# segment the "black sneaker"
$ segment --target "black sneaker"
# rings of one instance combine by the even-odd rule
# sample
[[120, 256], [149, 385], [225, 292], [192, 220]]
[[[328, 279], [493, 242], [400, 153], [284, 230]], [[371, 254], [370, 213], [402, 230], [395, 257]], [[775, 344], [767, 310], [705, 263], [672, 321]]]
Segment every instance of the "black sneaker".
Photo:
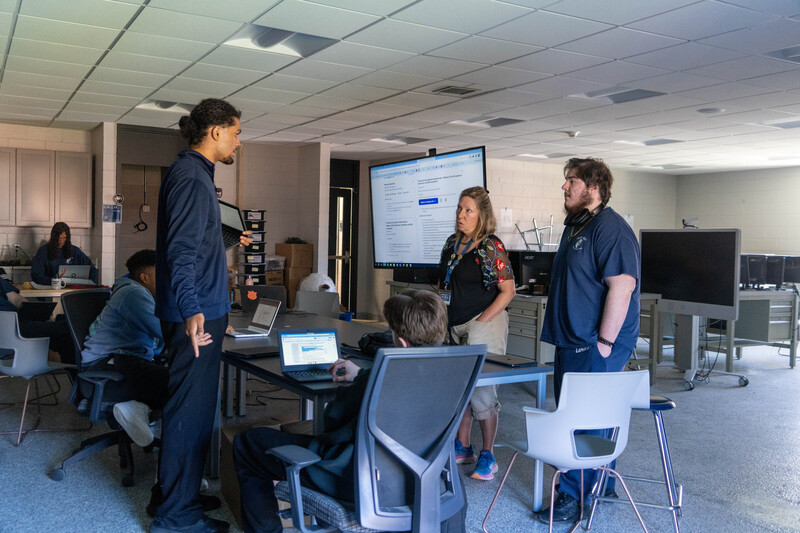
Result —
[[[205, 512], [213, 511], [221, 507], [221, 501], [218, 497], [201, 493], [198, 498]], [[152, 518], [154, 518], [157, 509], [161, 502], [155, 503], [152, 501], [147, 505], [146, 510], [147, 514]]]
[[[569, 495], [564, 493], [559, 493], [553, 505], [553, 523], [564, 522], [576, 522], [580, 515], [580, 503]], [[537, 520], [544, 524], [550, 524], [550, 508], [535, 513]]]

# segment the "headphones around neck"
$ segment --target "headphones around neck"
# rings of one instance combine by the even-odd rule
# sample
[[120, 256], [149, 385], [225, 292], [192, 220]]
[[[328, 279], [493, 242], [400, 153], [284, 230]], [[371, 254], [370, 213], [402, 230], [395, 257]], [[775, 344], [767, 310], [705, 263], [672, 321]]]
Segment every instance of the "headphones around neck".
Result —
[[569, 215], [565, 218], [564, 225], [568, 227], [573, 226], [579, 226], [587, 223], [604, 209], [606, 205], [605, 203], [601, 203], [595, 210], [591, 211], [587, 208], [585, 208], [575, 213]]

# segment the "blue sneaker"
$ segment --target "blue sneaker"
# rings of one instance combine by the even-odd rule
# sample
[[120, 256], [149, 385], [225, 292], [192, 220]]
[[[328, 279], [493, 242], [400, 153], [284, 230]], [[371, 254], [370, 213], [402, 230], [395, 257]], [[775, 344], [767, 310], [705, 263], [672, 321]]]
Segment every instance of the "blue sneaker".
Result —
[[473, 463], [476, 459], [473, 446], [471, 445], [465, 448], [462, 444], [460, 440], [456, 439], [455, 442], [455, 447], [456, 463], [458, 464]]
[[471, 477], [477, 479], [486, 480], [490, 480], [494, 478], [494, 474], [499, 470], [494, 456], [490, 450], [482, 450], [479, 457], [474, 471]]

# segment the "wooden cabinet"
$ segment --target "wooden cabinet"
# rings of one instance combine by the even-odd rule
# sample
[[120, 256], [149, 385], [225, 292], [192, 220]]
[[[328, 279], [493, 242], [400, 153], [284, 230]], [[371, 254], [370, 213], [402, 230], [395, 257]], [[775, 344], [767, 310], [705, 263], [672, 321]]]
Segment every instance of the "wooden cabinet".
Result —
[[0, 148], [0, 226], [13, 226], [15, 223], [15, 189], [16, 185], [15, 174], [16, 162], [14, 149], [10, 148]]
[[50, 151], [21, 149], [17, 149], [16, 188], [16, 226], [51, 226], [54, 222], [55, 176], [55, 153]]
[[91, 155], [87, 153], [16, 149], [16, 185], [15, 218], [17, 226], [31, 226], [50, 227], [57, 221], [63, 221], [73, 228], [89, 228], [92, 224], [92, 198]]
[[55, 219], [66, 223], [72, 228], [90, 228], [92, 224], [92, 183], [91, 174], [92, 168], [91, 155], [87, 153], [69, 152], [55, 152]]

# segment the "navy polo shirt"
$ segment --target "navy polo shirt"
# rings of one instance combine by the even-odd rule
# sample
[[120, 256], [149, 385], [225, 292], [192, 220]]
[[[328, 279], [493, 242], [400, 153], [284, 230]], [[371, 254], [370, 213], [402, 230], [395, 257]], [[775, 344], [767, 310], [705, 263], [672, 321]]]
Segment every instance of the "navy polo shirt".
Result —
[[636, 286], [631, 298], [626, 317], [615, 343], [633, 351], [639, 334], [640, 251], [636, 237], [629, 224], [608, 206], [595, 216], [583, 229], [579, 226], [565, 228], [553, 265], [550, 289], [542, 332], [542, 340], [561, 348], [579, 347], [589, 345], [596, 342], [608, 291], [603, 279], [627, 273], [636, 279]]

